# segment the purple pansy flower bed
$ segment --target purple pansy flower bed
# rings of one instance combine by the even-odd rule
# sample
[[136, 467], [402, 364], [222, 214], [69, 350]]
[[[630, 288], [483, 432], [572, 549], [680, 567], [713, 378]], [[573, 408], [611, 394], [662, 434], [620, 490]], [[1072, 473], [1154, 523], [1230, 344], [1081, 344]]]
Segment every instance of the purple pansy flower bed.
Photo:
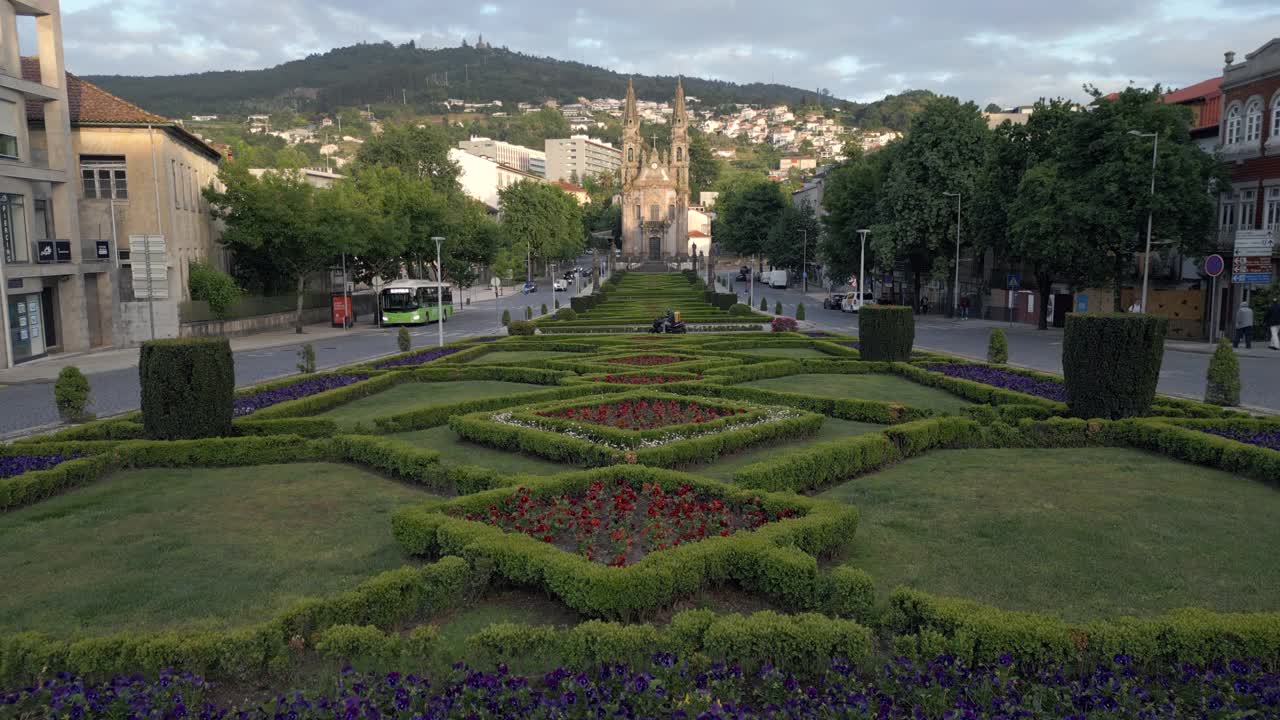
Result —
[[972, 365], [945, 363], [936, 363], [923, 366], [929, 370], [942, 373], [951, 377], [969, 380], [1008, 390], [1019, 392], [1060, 402], [1067, 402], [1065, 385], [1058, 381], [1031, 377], [1006, 369], [980, 365]]
[[1203, 667], [1141, 668], [1123, 654], [1100, 666], [1019, 668], [1009, 654], [988, 665], [971, 665], [948, 655], [923, 664], [897, 658], [865, 672], [842, 660], [831, 661], [823, 671], [805, 671], [766, 664], [756, 671], [719, 663], [703, 669], [667, 653], [659, 653], [639, 667], [607, 663], [590, 670], [558, 668], [542, 675], [514, 675], [504, 664], [488, 672], [456, 664], [450, 673], [433, 681], [415, 674], [358, 674], [346, 667], [327, 691], [281, 691], [273, 698], [230, 708], [217, 702], [213, 685], [197, 676], [164, 672], [153, 681], [136, 674], [94, 684], [61, 672], [34, 685], [0, 693], [0, 709], [19, 717], [116, 718], [238, 718], [243, 720], [369, 718], [658, 718], [712, 720], [735, 718], [1072, 718], [1273, 718], [1280, 703], [1280, 673], [1269, 672], [1261, 663], [1235, 660]]
[[78, 455], [70, 455], [50, 454], [48, 455], [14, 456], [0, 456], [0, 479], [9, 478], [29, 472], [48, 469], [68, 460], [73, 459]]
[[1254, 430], [1207, 428], [1198, 428], [1203, 432], [1215, 435], [1273, 450], [1280, 451], [1280, 429]]
[[374, 367], [380, 369], [385, 369], [416, 366], [465, 350], [465, 347], [445, 347], [443, 348], [434, 348], [415, 352], [409, 355], [377, 363]]
[[305, 379], [285, 386], [260, 391], [235, 398], [233, 415], [237, 417], [248, 415], [258, 410], [283, 402], [299, 399], [322, 392], [346, 386], [367, 379], [364, 375], [327, 375]]
[[830, 333], [825, 332], [821, 331], [809, 331], [802, 333], [805, 335], [812, 338], [816, 338], [831, 337]]

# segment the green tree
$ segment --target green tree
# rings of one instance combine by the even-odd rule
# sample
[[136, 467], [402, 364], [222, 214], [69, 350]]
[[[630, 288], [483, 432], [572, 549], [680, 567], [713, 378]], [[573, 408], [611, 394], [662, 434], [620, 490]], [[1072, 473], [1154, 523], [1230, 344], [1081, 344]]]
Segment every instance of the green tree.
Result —
[[417, 126], [388, 124], [380, 135], [373, 137], [361, 146], [356, 158], [356, 172], [363, 166], [374, 165], [397, 167], [408, 177], [429, 181], [437, 192], [448, 193], [457, 189], [458, 167], [447, 156], [453, 143], [444, 129], [434, 125]]
[[[525, 249], [533, 261], [567, 260], [577, 257], [584, 249], [584, 236], [582, 210], [576, 199], [556, 186], [540, 182], [522, 181], [500, 190], [499, 202], [503, 210], [502, 225], [511, 249], [515, 253]], [[526, 272], [532, 276], [531, 266]]]
[[470, 287], [478, 277], [481, 268], [492, 263], [503, 243], [502, 230], [497, 221], [490, 216], [483, 204], [458, 193], [452, 193], [448, 201], [445, 241], [442, 245], [443, 276], [462, 287]]
[[784, 210], [789, 204], [776, 183], [763, 179], [732, 188], [717, 200], [717, 215], [713, 236], [728, 250], [743, 256], [759, 256], [763, 267], [763, 257], [767, 252], [769, 235]]
[[[879, 203], [883, 186], [901, 143], [892, 143], [881, 150], [864, 155], [858, 150], [853, 157], [829, 173], [824, 185], [823, 206], [827, 213], [822, 220], [824, 230], [820, 244], [820, 253], [827, 266], [829, 276], [835, 278], [851, 277], [857, 274], [861, 266], [861, 244], [857, 230], [870, 228], [880, 222]], [[869, 247], [866, 270], [870, 273], [875, 263], [873, 248]]]
[[355, 251], [350, 234], [342, 229], [351, 226], [350, 213], [332, 192], [316, 190], [295, 172], [266, 173], [260, 178], [254, 177], [242, 163], [228, 163], [218, 171], [222, 189], [207, 187], [203, 192], [211, 206], [213, 217], [226, 225], [220, 241], [237, 256], [252, 256], [295, 282], [297, 303], [295, 330], [300, 334], [303, 329], [303, 304], [306, 278], [310, 275], [327, 267], [339, 253]]
[[[985, 122], [974, 103], [961, 103], [954, 98], [944, 97], [930, 101], [913, 120], [883, 188], [880, 211], [882, 220], [869, 240], [883, 264], [900, 260], [909, 261], [913, 276], [913, 297], [919, 297], [922, 273], [929, 272], [946, 277], [950, 286], [955, 245], [956, 199], [943, 194], [949, 192], [972, 198], [978, 173], [984, 162], [991, 136]], [[962, 235], [972, 237], [972, 222], [962, 216]]]
[[807, 206], [798, 207], [789, 202], [779, 215], [767, 238], [766, 251], [770, 264], [779, 268], [785, 268], [798, 279], [806, 256], [810, 263], [814, 262], [821, 239], [821, 228], [812, 209]]
[[691, 130], [689, 148], [689, 177], [690, 191], [694, 202], [696, 202], [700, 192], [711, 190], [719, 179], [721, 172], [721, 163], [714, 155], [713, 150], [706, 136], [699, 131]]

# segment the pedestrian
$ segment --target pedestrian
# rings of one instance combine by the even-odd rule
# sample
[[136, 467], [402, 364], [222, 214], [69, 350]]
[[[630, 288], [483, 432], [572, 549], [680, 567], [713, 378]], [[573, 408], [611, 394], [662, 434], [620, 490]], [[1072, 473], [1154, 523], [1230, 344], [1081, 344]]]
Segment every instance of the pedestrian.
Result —
[[1252, 334], [1254, 322], [1254, 315], [1253, 311], [1249, 305], [1248, 301], [1242, 301], [1237, 311], [1235, 319], [1236, 323], [1236, 333], [1233, 346], [1238, 348], [1242, 337], [1246, 345], [1246, 349], [1252, 348]]
[[968, 296], [961, 297], [959, 302], [960, 316], [961, 319], [968, 319], [970, 303]]
[[1128, 311], [1130, 313], [1142, 313], [1142, 306], [1139, 301], [1135, 299], [1133, 303], [1129, 306]]
[[922, 295], [920, 301], [920, 313], [922, 314], [927, 315], [929, 311], [929, 301], [927, 297]]
[[1264, 318], [1264, 323], [1269, 326], [1270, 334], [1270, 339], [1269, 348], [1273, 350], [1280, 350], [1280, 297], [1277, 297], [1272, 303], [1268, 309]]

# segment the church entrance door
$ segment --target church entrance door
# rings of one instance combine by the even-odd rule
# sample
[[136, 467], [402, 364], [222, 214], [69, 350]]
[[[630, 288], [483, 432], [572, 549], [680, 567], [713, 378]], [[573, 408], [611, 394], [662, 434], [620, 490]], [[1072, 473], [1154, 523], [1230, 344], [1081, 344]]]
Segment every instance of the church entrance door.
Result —
[[649, 260], [661, 260], [661, 239], [658, 237], [651, 237], [649, 240]]

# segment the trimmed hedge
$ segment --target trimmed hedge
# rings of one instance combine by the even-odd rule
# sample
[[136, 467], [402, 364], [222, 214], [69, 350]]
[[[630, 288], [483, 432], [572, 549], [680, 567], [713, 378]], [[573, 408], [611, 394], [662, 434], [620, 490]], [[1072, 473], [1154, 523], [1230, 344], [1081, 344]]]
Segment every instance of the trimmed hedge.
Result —
[[1260, 421], [1165, 421], [1158, 419], [1142, 419], [1113, 423], [1109, 430], [1116, 442], [1157, 452], [1175, 458], [1249, 477], [1275, 485], [1280, 485], [1280, 452], [1201, 431], [1195, 428], [1210, 426], [1229, 428], [1236, 427], [1256, 427]]
[[574, 385], [517, 393], [504, 396], [464, 401], [447, 405], [430, 406], [390, 416], [375, 418], [374, 423], [381, 433], [397, 433], [421, 430], [446, 424], [454, 416], [533, 403], [537, 403], [624, 391], [628, 386], [599, 385], [593, 384], [588, 386]]
[[1123, 313], [1093, 315], [1072, 313], [1067, 316], [1063, 347], [1063, 372], [1067, 393], [1067, 404], [1073, 416], [1085, 418], [1119, 419], [1149, 414], [1154, 399], [1163, 355], [1168, 322], [1166, 317]]
[[905, 362], [910, 361], [914, 338], [914, 315], [911, 308], [903, 306], [863, 306], [859, 314], [859, 350], [863, 358], [870, 361]]
[[894, 403], [846, 398], [835, 398], [751, 387], [723, 386], [702, 382], [688, 382], [662, 386], [662, 391], [667, 392], [750, 402], [766, 405], [780, 405], [809, 411], [840, 419], [889, 425], [932, 417], [933, 410], [913, 408]]
[[1205, 402], [1216, 405], [1227, 406], [1239, 405], [1241, 386], [1239, 362], [1229, 341], [1224, 337], [1219, 339], [1216, 349], [1211, 358], [1207, 372], [1207, 384]]
[[154, 439], [185, 439], [224, 436], [231, 434], [235, 383], [234, 364], [229, 342], [226, 338], [180, 338], [144, 342], [141, 348], [139, 365], [142, 419], [146, 435]]
[[819, 573], [813, 554], [830, 550], [854, 535], [859, 512], [846, 504], [787, 495], [763, 495], [687, 474], [635, 466], [619, 466], [546, 478], [527, 478], [520, 484], [536, 497], [584, 492], [595, 480], [624, 480], [638, 488], [643, 482], [656, 483], [669, 492], [684, 486], [731, 503], [760, 498], [769, 511], [792, 509], [798, 516], [772, 522], [757, 529], [713, 537], [650, 554], [634, 564], [619, 568], [605, 566], [523, 534], [507, 533], [494, 526], [451, 515], [482, 511], [518, 490], [514, 487], [473, 494], [443, 503], [402, 509], [393, 518], [393, 532], [408, 552], [418, 555], [460, 554], [474, 564], [482, 564], [514, 584], [541, 586], [578, 611], [591, 616], [631, 618], [642, 612], [663, 607], [706, 586], [731, 581], [797, 609], [820, 608], [827, 600], [831, 587]]

